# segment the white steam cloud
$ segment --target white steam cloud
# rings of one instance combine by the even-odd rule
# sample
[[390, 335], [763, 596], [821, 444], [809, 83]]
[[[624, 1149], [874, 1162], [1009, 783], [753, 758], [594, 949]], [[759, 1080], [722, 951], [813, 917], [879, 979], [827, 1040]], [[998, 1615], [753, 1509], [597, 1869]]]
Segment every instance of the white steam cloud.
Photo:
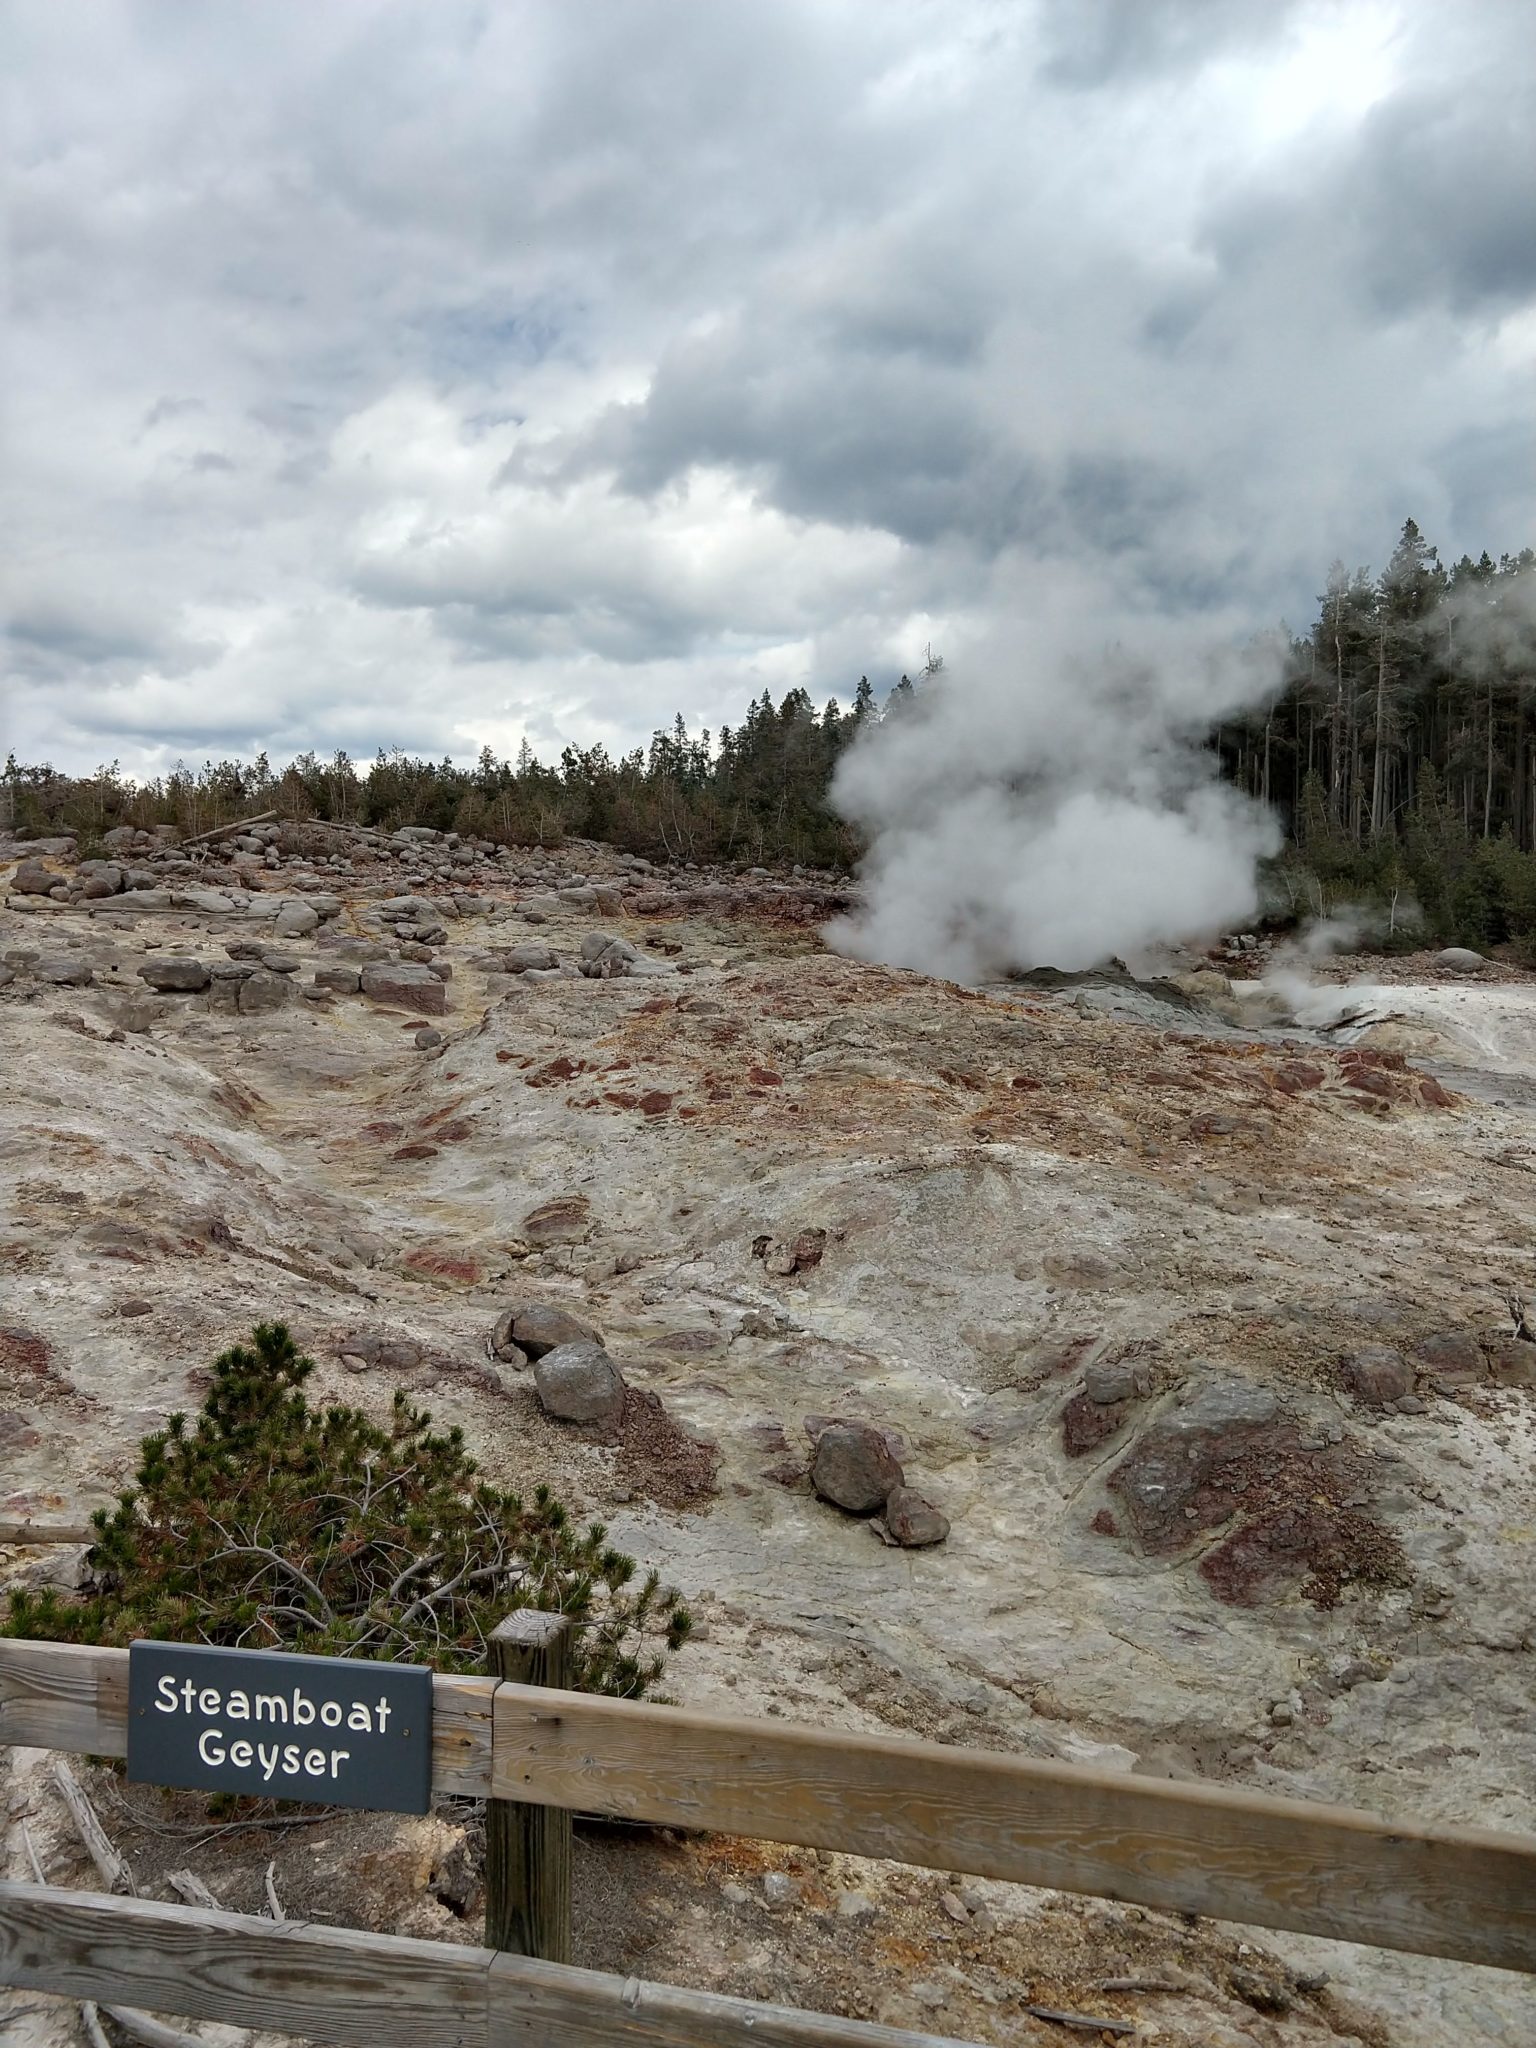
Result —
[[1214, 760], [1201, 744], [1220, 719], [1278, 689], [1284, 652], [1278, 643], [1220, 644], [1146, 617], [1118, 621], [1117, 644], [1087, 655], [1082, 610], [1056, 598], [1053, 629], [1040, 619], [989, 633], [849, 749], [833, 781], [833, 803], [868, 836], [861, 906], [826, 932], [835, 950], [971, 984], [1036, 965], [1078, 970], [1117, 957], [1142, 967], [1163, 948], [1243, 926], [1257, 910], [1256, 864], [1282, 841], [1275, 816], [1217, 778]]

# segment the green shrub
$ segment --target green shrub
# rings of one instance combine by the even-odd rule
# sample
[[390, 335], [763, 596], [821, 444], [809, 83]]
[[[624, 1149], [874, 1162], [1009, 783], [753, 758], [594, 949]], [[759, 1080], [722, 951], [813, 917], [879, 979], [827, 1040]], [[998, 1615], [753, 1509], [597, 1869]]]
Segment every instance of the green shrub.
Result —
[[314, 1368], [281, 1324], [257, 1326], [251, 1347], [235, 1346], [216, 1359], [211, 1389], [193, 1425], [174, 1415], [165, 1431], [143, 1439], [136, 1484], [94, 1517], [99, 1539], [88, 1554], [89, 1588], [80, 1599], [17, 1591], [0, 1634], [121, 1645], [136, 1637], [428, 1663], [447, 1671], [483, 1669], [486, 1636], [507, 1614], [524, 1606], [565, 1613], [573, 1619], [573, 1687], [636, 1698], [652, 1687], [691, 1629], [688, 1611], [653, 1571], [636, 1586], [634, 1560], [607, 1546], [601, 1524], [579, 1531], [546, 1487], [537, 1487], [529, 1504], [478, 1479], [458, 1428], [434, 1434], [430, 1418], [397, 1392], [388, 1428], [345, 1406], [311, 1408], [301, 1389]]

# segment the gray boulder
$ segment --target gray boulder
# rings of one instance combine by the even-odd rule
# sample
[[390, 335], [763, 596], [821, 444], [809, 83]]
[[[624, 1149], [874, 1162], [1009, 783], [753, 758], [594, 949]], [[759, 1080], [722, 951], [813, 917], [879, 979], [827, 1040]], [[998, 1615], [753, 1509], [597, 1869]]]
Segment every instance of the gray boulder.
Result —
[[25, 894], [48, 895], [61, 878], [36, 859], [26, 859], [21, 862], [12, 877], [10, 886], [16, 893]]
[[426, 1016], [443, 1016], [447, 1010], [446, 985], [427, 967], [410, 963], [380, 963], [369, 963], [361, 972], [361, 992], [371, 1000]]
[[1442, 969], [1459, 974], [1469, 974], [1479, 972], [1487, 963], [1485, 957], [1470, 949], [1459, 947], [1448, 947], [1435, 954], [1433, 964]]
[[198, 992], [208, 987], [211, 978], [208, 964], [195, 958], [169, 956], [150, 960], [138, 969], [138, 975], [152, 988], [161, 993], [183, 993]]
[[257, 970], [239, 982], [238, 1009], [242, 1015], [269, 1013], [285, 1007], [292, 997], [292, 986], [285, 976]]
[[513, 1358], [513, 1354], [535, 1361], [562, 1346], [589, 1343], [602, 1344], [600, 1333], [566, 1308], [553, 1304], [520, 1304], [509, 1309], [499, 1318], [492, 1335], [492, 1347], [498, 1357]]
[[313, 978], [313, 985], [317, 988], [345, 994], [359, 992], [361, 985], [361, 970], [356, 967], [337, 965], [327, 965], [316, 968]]
[[894, 1489], [904, 1486], [903, 1470], [880, 1431], [863, 1423], [834, 1423], [822, 1430], [817, 1440], [810, 1472], [811, 1482], [818, 1496], [852, 1513], [872, 1514], [884, 1504]]
[[288, 902], [280, 906], [274, 919], [274, 934], [280, 937], [294, 937], [305, 936], [313, 932], [321, 922], [320, 913], [309, 904], [298, 902]]
[[95, 977], [90, 962], [82, 957], [65, 955], [39, 958], [32, 969], [35, 979], [56, 986], [81, 987], [90, 985]]
[[413, 923], [420, 921], [434, 921], [439, 918], [442, 906], [434, 899], [411, 895], [387, 899], [377, 906], [377, 914], [383, 921]]
[[532, 943], [524, 943], [507, 949], [498, 956], [505, 971], [510, 974], [519, 974], [531, 969], [549, 970], [558, 967], [558, 957], [553, 947]]
[[559, 1345], [544, 1354], [534, 1365], [535, 1384], [543, 1409], [554, 1418], [575, 1422], [613, 1424], [622, 1418], [625, 1400], [625, 1383], [621, 1373], [600, 1343], [592, 1339]]
[[1137, 1392], [1135, 1365], [1128, 1359], [1107, 1359], [1091, 1362], [1084, 1370], [1084, 1389], [1091, 1402], [1100, 1405], [1112, 1405], [1131, 1399]]

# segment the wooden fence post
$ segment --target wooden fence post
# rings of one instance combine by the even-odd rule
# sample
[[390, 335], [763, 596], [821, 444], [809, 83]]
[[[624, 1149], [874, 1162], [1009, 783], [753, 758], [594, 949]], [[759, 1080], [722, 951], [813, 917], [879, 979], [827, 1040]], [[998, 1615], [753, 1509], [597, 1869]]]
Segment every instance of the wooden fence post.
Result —
[[[486, 1805], [486, 1946], [563, 1964], [571, 1962], [571, 1875], [573, 1844], [572, 1814], [566, 1809], [491, 1798]], [[488, 1671], [498, 1679], [519, 1684], [560, 1688], [567, 1686], [570, 1622], [564, 1615], [523, 1608], [496, 1626], [488, 1640]]]

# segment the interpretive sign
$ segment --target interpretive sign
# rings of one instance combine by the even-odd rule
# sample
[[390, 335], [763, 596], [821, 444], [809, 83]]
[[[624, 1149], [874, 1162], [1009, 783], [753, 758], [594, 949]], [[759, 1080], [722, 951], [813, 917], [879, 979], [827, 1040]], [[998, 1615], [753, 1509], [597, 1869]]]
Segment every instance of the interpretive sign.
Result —
[[432, 1671], [424, 1666], [138, 1640], [130, 1645], [127, 1777], [135, 1782], [420, 1814], [429, 1810], [431, 1770]]

